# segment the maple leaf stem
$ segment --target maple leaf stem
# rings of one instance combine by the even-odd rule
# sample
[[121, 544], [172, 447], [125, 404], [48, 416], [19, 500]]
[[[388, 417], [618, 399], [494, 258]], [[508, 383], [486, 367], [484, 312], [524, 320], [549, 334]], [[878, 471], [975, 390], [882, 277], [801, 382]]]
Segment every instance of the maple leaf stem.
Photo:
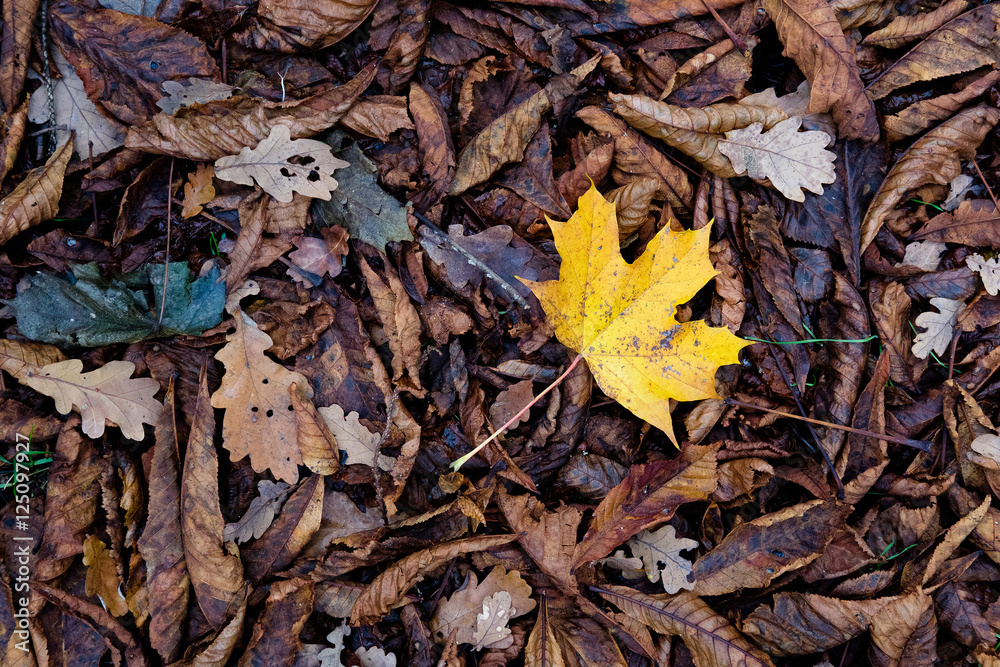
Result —
[[730, 398], [723, 399], [726, 404], [762, 411], [785, 417], [795, 419], [822, 426], [898, 444], [909, 446], [926, 452], [930, 449], [926, 442], [917, 440], [877, 433], [821, 420], [814, 419], [737, 400]]
[[509, 427], [516, 422], [534, 405], [551, 390], [557, 386], [567, 377], [583, 358], [582, 355], [578, 354], [560, 376], [556, 379], [541, 392], [530, 402], [498, 429], [488, 438], [468, 453], [452, 463], [451, 467], [453, 471], [457, 471], [470, 459], [498, 437]]

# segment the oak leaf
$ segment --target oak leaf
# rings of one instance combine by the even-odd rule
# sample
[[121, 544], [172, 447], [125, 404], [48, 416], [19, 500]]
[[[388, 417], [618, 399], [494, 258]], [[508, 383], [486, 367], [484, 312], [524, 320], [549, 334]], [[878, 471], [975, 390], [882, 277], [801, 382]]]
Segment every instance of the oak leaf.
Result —
[[237, 91], [233, 86], [217, 83], [211, 80], [189, 77], [186, 84], [174, 80], [164, 81], [160, 87], [167, 94], [155, 103], [165, 114], [172, 115], [182, 108], [214, 101], [229, 99]]
[[381, 440], [380, 434], [370, 432], [359, 420], [359, 414], [353, 411], [347, 414], [341, 406], [335, 404], [327, 407], [317, 408], [336, 440], [339, 449], [346, 454], [346, 465], [359, 464], [375, 467], [377, 462], [379, 468], [386, 471], [392, 470], [396, 459], [392, 457], [381, 455], [379, 448]]
[[105, 543], [95, 536], [90, 536], [84, 541], [83, 548], [84, 552], [83, 559], [84, 565], [88, 567], [85, 586], [86, 595], [97, 595], [110, 613], [117, 618], [123, 616], [130, 611], [121, 592], [121, 581], [111, 554], [106, 548]]
[[244, 147], [239, 154], [220, 158], [215, 162], [216, 176], [220, 179], [246, 185], [253, 185], [254, 181], [266, 192], [280, 202], [291, 202], [294, 191], [309, 197], [330, 200], [330, 193], [339, 185], [332, 175], [335, 170], [348, 166], [347, 162], [333, 157], [327, 144], [309, 139], [291, 140], [289, 128], [283, 125], [275, 125], [271, 130], [270, 134], [254, 148]]
[[697, 231], [673, 232], [666, 226], [649, 243], [643, 255], [630, 265], [620, 255], [615, 209], [593, 186], [579, 201], [579, 210], [566, 222], [549, 221], [562, 261], [559, 280], [540, 283], [524, 280], [541, 303], [560, 341], [586, 359], [599, 386], [611, 397], [664, 432], [676, 443], [669, 411], [669, 400], [695, 400], [718, 397], [713, 383], [718, 366], [738, 362], [738, 351], [750, 343], [737, 338], [727, 328], [711, 328], [703, 321], [678, 323], [674, 312], [716, 274], [708, 256], [710, 225]]
[[297, 423], [290, 398], [289, 387], [293, 382], [305, 388], [309, 382], [301, 374], [289, 371], [265, 356], [264, 352], [273, 345], [271, 338], [259, 329], [254, 321], [239, 310], [236, 317], [236, 332], [227, 337], [228, 344], [216, 354], [216, 358], [223, 362], [227, 369], [220, 387], [212, 396], [212, 407], [226, 409], [223, 425], [224, 446], [229, 450], [234, 460], [240, 460], [249, 454], [251, 465], [259, 472], [269, 469], [276, 478], [291, 483], [298, 481], [298, 466], [303, 460], [297, 445]]
[[136, 366], [129, 361], [113, 361], [91, 372], [81, 373], [84, 363], [76, 358], [47, 365], [39, 370], [28, 370], [21, 379], [25, 384], [55, 400], [56, 409], [63, 415], [75, 408], [82, 414], [82, 431], [91, 438], [99, 438], [104, 432], [106, 421], [120, 427], [124, 436], [133, 440], [144, 440], [143, 423], [154, 425], [163, 407], [153, 396], [160, 388], [158, 381], [151, 378], [130, 378]]
[[1000, 263], [997, 258], [992, 258], [988, 259], [977, 253], [966, 258], [966, 264], [972, 270], [980, 274], [986, 291], [992, 296], [996, 296], [1000, 290]]
[[763, 123], [755, 122], [744, 128], [732, 130], [726, 133], [726, 140], [719, 140], [719, 151], [729, 158], [737, 174], [745, 174], [758, 181], [767, 180], [786, 197], [795, 201], [804, 201], [803, 188], [819, 194], [823, 193], [823, 184], [834, 182], [836, 176], [833, 163], [837, 155], [824, 149], [831, 141], [832, 137], [821, 131], [798, 132], [802, 118], [792, 117], [778, 123], [765, 133]]
[[926, 329], [914, 337], [912, 351], [915, 356], [925, 360], [931, 351], [939, 355], [944, 354], [950, 345], [959, 314], [964, 308], [964, 303], [959, 300], [950, 299], [939, 297], [930, 298], [930, 304], [940, 312], [929, 311], [922, 313], [915, 318], [914, 322], [916, 326]]
[[511, 644], [510, 631], [506, 626], [509, 619], [528, 613], [536, 606], [531, 597], [531, 588], [516, 571], [508, 572], [502, 566], [496, 566], [480, 584], [474, 573], [470, 573], [465, 586], [441, 603], [429, 624], [429, 628], [438, 642], [443, 643], [454, 628], [458, 630], [456, 642], [473, 644], [477, 650], [488, 647], [495, 648], [505, 648]]
[[292, 490], [291, 486], [283, 482], [272, 482], [268, 480], [260, 480], [258, 484], [258, 495], [253, 498], [249, 507], [239, 521], [227, 524], [223, 532], [223, 540], [228, 541], [235, 541], [241, 544], [250, 540], [260, 538], [270, 526], [285, 500]]
[[201, 213], [204, 205], [212, 201], [216, 193], [213, 183], [214, 173], [214, 167], [210, 165], [199, 164], [196, 170], [188, 175], [188, 181], [184, 185], [184, 195], [183, 206], [181, 215], [185, 220]]
[[675, 594], [684, 589], [692, 589], [695, 583], [687, 581], [692, 569], [692, 563], [680, 556], [680, 552], [696, 548], [699, 543], [695, 540], [677, 536], [674, 526], [667, 525], [655, 531], [643, 530], [628, 541], [633, 553], [642, 560], [647, 577], [652, 583], [661, 582], [666, 593]]

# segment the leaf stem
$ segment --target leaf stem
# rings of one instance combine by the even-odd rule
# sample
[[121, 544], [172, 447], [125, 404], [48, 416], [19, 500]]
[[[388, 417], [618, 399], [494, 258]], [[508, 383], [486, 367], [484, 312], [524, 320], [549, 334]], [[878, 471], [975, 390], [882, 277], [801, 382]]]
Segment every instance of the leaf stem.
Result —
[[578, 354], [562, 374], [510, 419], [488, 438], [468, 453], [452, 463], [451, 467], [453, 471], [457, 471], [470, 459], [498, 437], [508, 428], [515, 423], [535, 404], [550, 391], [562, 382], [577, 365], [583, 359], [582, 355]]
[[792, 345], [829, 342], [832, 343], [861, 343], [868, 342], [877, 338], [877, 335], [872, 335], [861, 339], [840, 339], [814, 338], [802, 340], [785, 342], [779, 341], [773, 341], [749, 336], [743, 337], [748, 340], [765, 343], [772, 343], [778, 345]]
[[863, 430], [826, 421], [809, 418], [729, 398], [725, 398], [724, 402], [729, 405], [737, 406], [775, 414], [780, 416], [799, 420], [818, 425], [885, 441], [908, 446], [927, 452], [929, 448], [926, 442]]

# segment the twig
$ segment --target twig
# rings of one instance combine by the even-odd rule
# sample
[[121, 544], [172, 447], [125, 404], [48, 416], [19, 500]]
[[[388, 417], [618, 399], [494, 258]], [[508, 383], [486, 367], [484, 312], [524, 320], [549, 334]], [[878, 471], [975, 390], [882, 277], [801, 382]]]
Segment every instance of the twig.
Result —
[[[89, 174], [91, 176], [94, 168], [93, 157], [93, 142], [88, 140], [89, 168]], [[95, 230], [98, 223], [98, 211], [96, 199], [96, 193], [92, 191], [91, 195], [94, 217]]]
[[502, 288], [507, 295], [518, 305], [527, 310], [530, 306], [527, 300], [519, 294], [513, 286], [484, 263], [455, 242], [451, 237], [440, 229], [431, 221], [424, 216], [414, 211], [413, 215], [428, 229], [432, 231], [435, 236], [444, 241], [455, 251], [462, 255], [467, 262], [484, 273], [488, 278]]
[[1000, 203], [989, 184], [987, 182], [975, 159], [972, 159], [972, 163], [992, 200], [998, 213], [1000, 213]]
[[550, 391], [561, 383], [578, 364], [582, 360], [583, 356], [578, 354], [564, 372], [537, 396], [504, 424], [488, 438], [473, 449], [473, 450], [451, 464], [452, 470], [457, 471], [469, 460], [487, 445], [498, 437], [509, 427], [516, 422], [535, 404]]
[[157, 322], [157, 327], [161, 326], [165, 310], [169, 269], [169, 247], [171, 238], [172, 196], [172, 184], [175, 158], [171, 157], [171, 159], [168, 176], [167, 193], [167, 229], [163, 284], [161, 302], [161, 306]]
[[[774, 341], [766, 341], [769, 350], [784, 381], [789, 389], [804, 420], [824, 460], [833, 476], [837, 489], [837, 500], [844, 500], [845, 494], [842, 481], [822, 442], [812, 425], [812, 420], [806, 418], [806, 411], [800, 399], [800, 393], [797, 387], [792, 383], [775, 351]], [[758, 321], [763, 331], [763, 325], [758, 314]]]
[[42, 69], [47, 98], [47, 107], [49, 115], [48, 123], [50, 126], [49, 130], [51, 135], [50, 142], [50, 150], [54, 151], [56, 147], [54, 88], [51, 78], [50, 70], [51, 70], [49, 54], [48, 31], [48, 0], [43, 0], [40, 8], [41, 16], [40, 26], [41, 34], [43, 67]]
[[784, 417], [798, 420], [863, 436], [912, 447], [925, 452], [929, 451], [929, 445], [924, 441], [910, 439], [884, 434], [879, 434], [874, 432], [801, 416], [725, 397], [724, 402], [728, 405], [737, 406], [769, 413]]
[[702, 4], [704, 5], [715, 20], [722, 28], [727, 36], [740, 51], [744, 56], [748, 54], [748, 49], [744, 40], [731, 29], [728, 25], [721, 17], [711, 3], [711, 0], [702, 0]]

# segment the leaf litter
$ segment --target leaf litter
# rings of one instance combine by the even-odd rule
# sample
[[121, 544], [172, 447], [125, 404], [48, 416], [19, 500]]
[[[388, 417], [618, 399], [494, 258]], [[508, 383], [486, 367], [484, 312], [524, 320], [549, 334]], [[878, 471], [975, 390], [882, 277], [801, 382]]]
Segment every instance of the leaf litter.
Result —
[[[913, 5], [786, 0], [656, 3], [547, 0], [522, 4], [280, 0], [256, 7], [63, 0], [40, 19], [38, 2], [6, 6], [0, 52], [0, 296], [5, 334], [0, 341], [0, 483], [6, 541], [32, 536], [30, 596], [0, 581], [2, 614], [31, 621], [10, 635], [3, 654], [25, 664], [596, 665], [996, 664], [1000, 596], [998, 398], [997, 140], [997, 6], [969, 0]], [[29, 508], [28, 534], [15, 528]]]

